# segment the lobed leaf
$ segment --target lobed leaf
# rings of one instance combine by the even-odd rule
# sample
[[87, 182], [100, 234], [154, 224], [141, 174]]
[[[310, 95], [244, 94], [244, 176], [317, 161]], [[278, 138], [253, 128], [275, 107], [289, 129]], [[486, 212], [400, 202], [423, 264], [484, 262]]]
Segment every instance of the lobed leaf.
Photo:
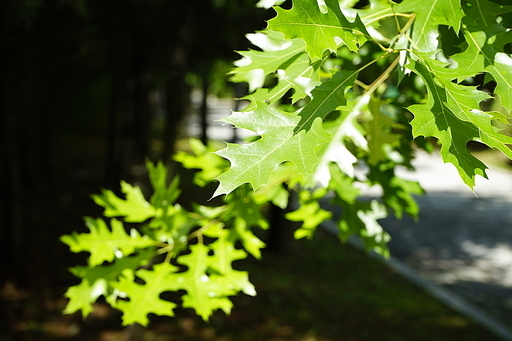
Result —
[[289, 161], [295, 164], [303, 178], [307, 179], [313, 174], [318, 158], [315, 151], [318, 146], [329, 141], [331, 137], [321, 128], [321, 120], [315, 120], [310, 130], [295, 134], [294, 130], [300, 119], [296, 114], [284, 112], [272, 107], [265, 103], [255, 100], [246, 112], [235, 112], [224, 121], [231, 123], [240, 128], [251, 130], [262, 137], [255, 142], [243, 145], [231, 144], [216, 153], [231, 162], [231, 168], [218, 177], [220, 184], [213, 196], [229, 193], [244, 183], [250, 183], [255, 191], [267, 184], [271, 173], [277, 166], [284, 162]]
[[206, 146], [196, 139], [192, 138], [188, 140], [192, 154], [183, 151], [179, 151], [174, 155], [173, 159], [181, 163], [184, 168], [200, 170], [194, 174], [194, 183], [202, 187], [206, 186], [208, 184], [216, 177], [226, 169], [228, 165], [227, 161], [214, 154], [215, 148], [210, 145]]
[[100, 218], [94, 219], [86, 217], [85, 222], [90, 231], [89, 233], [78, 234], [74, 232], [70, 235], [61, 236], [61, 241], [69, 246], [72, 252], [76, 253], [85, 251], [90, 253], [89, 262], [90, 266], [100, 265], [104, 262], [110, 262], [114, 260], [117, 255], [127, 256], [131, 254], [136, 250], [146, 248], [154, 245], [154, 241], [146, 236], [141, 236], [136, 230], [132, 229], [129, 236], [126, 232], [121, 221], [114, 219], [111, 220], [112, 231], [109, 230], [104, 220]]
[[102, 295], [106, 296], [108, 301], [112, 291], [112, 283], [117, 281], [123, 272], [129, 271], [133, 272], [142, 264], [148, 261], [153, 255], [152, 251], [145, 250], [131, 257], [118, 258], [111, 264], [100, 266], [79, 266], [69, 269], [76, 277], [81, 278], [80, 284], [69, 287], [64, 296], [68, 298], [69, 300], [64, 310], [64, 314], [71, 314], [77, 311], [81, 311], [83, 318], [87, 317], [92, 310], [91, 304], [97, 300]]
[[152, 270], [141, 269], [136, 272], [136, 276], [142, 279], [144, 283], [136, 283], [133, 276], [127, 276], [123, 277], [113, 286], [123, 294], [123, 296], [129, 298], [129, 300], [119, 300], [114, 306], [123, 312], [122, 320], [124, 325], [136, 323], [146, 326], [149, 322], [147, 315], [150, 313], [167, 316], [173, 316], [173, 310], [177, 304], [161, 299], [160, 296], [163, 292], [177, 290], [177, 286], [178, 278], [175, 274], [177, 267], [165, 262], [153, 266]]
[[126, 199], [119, 198], [115, 193], [109, 190], [102, 190], [102, 195], [93, 195], [92, 197], [96, 204], [105, 208], [104, 215], [107, 217], [124, 217], [125, 222], [143, 222], [151, 217], [155, 216], [155, 209], [144, 197], [140, 188], [132, 186], [132, 185], [121, 180], [121, 190], [126, 197]]
[[283, 40], [283, 44], [288, 43], [286, 48], [273, 51], [251, 51], [239, 52], [243, 58], [235, 63], [238, 67], [231, 72], [232, 75], [231, 80], [235, 82], [247, 82], [249, 85], [249, 91], [251, 92], [262, 86], [265, 79], [265, 76], [276, 71], [285, 63], [293, 59], [298, 55], [303, 53], [304, 49], [304, 41], [299, 39], [294, 39], [290, 41]]
[[199, 316], [201, 316], [206, 321], [215, 310], [220, 309], [229, 314], [232, 307], [232, 303], [227, 296], [235, 293], [232, 287], [225, 286], [221, 276], [208, 276], [207, 269], [209, 265], [209, 257], [208, 255], [209, 249], [203, 244], [190, 245], [191, 253], [180, 257], [179, 262], [188, 267], [188, 271], [177, 275], [176, 285], [175, 289], [184, 289], [188, 292], [183, 296], [183, 307], [193, 308]]
[[331, 173], [329, 164], [334, 163], [346, 174], [351, 177], [355, 176], [354, 164], [359, 160], [347, 147], [346, 141], [349, 140], [357, 147], [361, 150], [368, 152], [368, 143], [365, 130], [358, 121], [362, 107], [366, 105], [370, 96], [361, 96], [355, 100], [347, 102], [347, 105], [339, 107], [340, 115], [334, 122], [325, 124], [326, 130], [334, 136], [322, 151], [319, 163], [315, 171], [314, 179], [326, 188], [329, 184]]
[[318, 85], [321, 84], [318, 72], [319, 63], [311, 64], [308, 55], [303, 53], [296, 56], [280, 66], [277, 72], [278, 83], [272, 89], [261, 88], [251, 95], [253, 99], [266, 102], [270, 104], [275, 103], [291, 90], [294, 90], [291, 103], [294, 104], [299, 100], [311, 95], [311, 91]]
[[174, 177], [169, 184], [167, 183], [168, 173], [167, 167], [160, 161], [155, 165], [147, 160], [146, 167], [152, 188], [154, 192], [150, 199], [150, 202], [153, 207], [158, 208], [167, 209], [168, 207], [173, 205], [181, 193], [179, 189], [179, 177]]
[[384, 105], [384, 101], [376, 99], [371, 99], [368, 104], [368, 108], [372, 116], [372, 120], [366, 124], [366, 129], [368, 133], [368, 147], [369, 153], [368, 162], [371, 166], [388, 159], [388, 156], [386, 152], [390, 147], [395, 146], [399, 143], [399, 136], [391, 132], [391, 128], [393, 124], [393, 120], [381, 111], [381, 106]]
[[410, 0], [404, 1], [394, 7], [394, 12], [408, 13], [415, 13], [415, 18], [412, 30], [411, 38], [414, 43], [414, 48], [421, 52], [435, 51], [438, 47], [439, 25], [445, 25], [453, 27], [456, 33], [459, 31], [464, 13], [461, 7], [460, 0]]
[[324, 118], [332, 111], [347, 104], [346, 93], [349, 88], [352, 87], [356, 79], [357, 79], [358, 71], [337, 71], [329, 81], [323, 83], [312, 91], [312, 100], [303, 108], [299, 112], [301, 119], [295, 130], [297, 132], [301, 131], [302, 129], [309, 130], [314, 122], [317, 118]]
[[328, 188], [332, 189], [335, 195], [331, 203], [340, 205], [342, 209], [342, 214], [338, 220], [337, 224], [339, 229], [339, 237], [343, 242], [353, 235], [359, 236], [365, 248], [370, 251], [374, 251], [385, 257], [389, 257], [389, 251], [387, 244], [390, 239], [389, 234], [383, 230], [378, 220], [387, 217], [386, 207], [375, 200], [368, 202], [358, 201], [359, 190], [353, 186], [353, 179], [347, 176], [334, 164], [330, 164], [331, 178]]
[[420, 209], [413, 195], [420, 195], [424, 194], [424, 190], [421, 187], [418, 182], [405, 180], [398, 177], [395, 174], [394, 168], [389, 168], [389, 166], [380, 164], [375, 167], [371, 167], [367, 177], [371, 185], [380, 185], [383, 191], [382, 198], [383, 203], [390, 209], [393, 210], [395, 216], [400, 219], [402, 218], [404, 213], [406, 213], [416, 220], [418, 219], [419, 211]]
[[283, 32], [288, 39], [299, 38], [303, 39], [306, 44], [306, 51], [312, 60], [322, 59], [325, 49], [335, 53], [338, 47], [343, 43], [353, 51], [357, 51], [369, 36], [364, 25], [357, 16], [354, 22], [349, 22], [340, 9], [338, 0], [326, 0], [325, 3], [327, 8], [324, 14], [316, 1], [304, 0], [295, 0], [290, 10], [286, 10], [279, 7], [275, 7], [278, 16], [268, 21], [268, 29]]
[[[508, 111], [512, 111], [512, 57], [508, 54], [503, 52], [503, 46], [507, 43], [512, 43], [512, 32], [507, 31], [499, 26], [487, 27], [477, 27], [473, 24], [468, 25], [464, 25], [463, 30], [467, 45], [467, 50], [452, 57], [459, 67], [450, 71], [453, 73], [453, 78], [464, 78], [484, 72], [488, 72], [492, 78], [496, 81], [496, 87], [494, 91], [499, 96], [502, 103]], [[494, 39], [500, 38], [501, 46], [490, 43], [491, 38]]]
[[489, 97], [486, 93], [479, 91], [474, 87], [460, 85], [452, 82], [448, 79], [443, 78], [439, 70], [443, 71], [440, 65], [428, 57], [418, 62], [411, 61], [408, 67], [423, 79], [428, 89], [428, 96], [426, 104], [418, 104], [408, 107], [415, 117], [411, 122], [414, 137], [421, 135], [427, 137], [432, 136], [438, 138], [441, 144], [441, 155], [444, 161], [452, 163], [457, 169], [462, 179], [470, 188], [474, 188], [476, 175], [486, 177], [486, 166], [469, 152], [466, 145], [469, 141], [478, 141], [498, 149], [512, 159], [512, 152], [506, 145], [512, 143], [512, 138], [501, 134], [497, 130], [492, 124], [492, 116], [479, 110], [479, 103]]
[[310, 239], [312, 238], [317, 227], [323, 222], [331, 218], [332, 217], [332, 213], [321, 208], [319, 200], [326, 195], [326, 188], [319, 188], [314, 191], [301, 191], [299, 194], [299, 201], [300, 205], [298, 209], [286, 214], [286, 219], [293, 221], [301, 221], [303, 224], [294, 234], [295, 239], [300, 239], [306, 237]]

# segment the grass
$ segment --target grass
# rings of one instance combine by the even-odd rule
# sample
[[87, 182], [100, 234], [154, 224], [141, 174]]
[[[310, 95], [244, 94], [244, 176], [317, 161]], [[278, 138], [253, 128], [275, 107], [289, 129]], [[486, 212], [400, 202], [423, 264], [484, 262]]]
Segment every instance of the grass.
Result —
[[[262, 260], [250, 259], [236, 263], [237, 268], [248, 271], [258, 293], [257, 297], [239, 296], [233, 298], [234, 308], [229, 317], [218, 311], [207, 324], [187, 309], [177, 310], [175, 318], [153, 317], [149, 328], [141, 331], [145, 341], [259, 341], [295, 340], [300, 341], [332, 341], [469, 340], [499, 340], [495, 336], [438, 302], [414, 285], [405, 280], [373, 258], [320, 232], [311, 240], [294, 241], [284, 254], [266, 253]], [[127, 340], [128, 330], [120, 328], [120, 313], [100, 302], [95, 305], [93, 314], [83, 322], [79, 314], [61, 315], [66, 302], [63, 296], [67, 285], [77, 284], [65, 270], [70, 265], [78, 265], [77, 255], [70, 255], [69, 250], [56, 240], [70, 226], [82, 226], [80, 215], [98, 215], [97, 208], [85, 211], [83, 203], [77, 203], [78, 212], [72, 212], [67, 205], [62, 210], [67, 218], [63, 221], [62, 212], [51, 216], [43, 230], [46, 237], [37, 239], [41, 245], [37, 250], [51, 254], [48, 261], [38, 253], [31, 267], [33, 285], [22, 289], [8, 283], [0, 288], [0, 340], [5, 341], [63, 341], [108, 341]], [[62, 202], [60, 195], [51, 201], [44, 192], [46, 202]]]
[[[153, 317], [149, 328], [143, 331], [145, 341], [190, 341], [194, 340], [235, 341], [275, 341], [286, 340], [309, 341], [347, 341], [454, 340], [499, 340], [492, 334], [444, 306], [376, 260], [347, 245], [342, 245], [333, 238], [320, 232], [312, 241], [298, 241], [284, 254], [265, 254], [261, 261], [251, 259], [238, 262], [236, 267], [249, 271], [251, 280], [255, 284], [258, 294], [255, 298], [242, 295], [233, 298], [234, 306], [232, 313], [228, 316], [220, 312], [213, 315], [209, 323], [204, 322], [187, 309], [178, 310], [176, 318]], [[120, 321], [120, 314], [101, 303], [96, 305], [93, 317], [82, 323], [78, 315], [48, 317], [53, 324], [60, 326], [60, 337], [48, 326], [49, 321], [29, 321], [33, 327], [24, 333], [17, 333], [12, 340], [96, 340], [105, 341], [126, 340], [127, 331], [115, 327]], [[77, 334], [61, 332], [65, 326], [81, 331]], [[61, 324], [55, 324], [60, 318]]]

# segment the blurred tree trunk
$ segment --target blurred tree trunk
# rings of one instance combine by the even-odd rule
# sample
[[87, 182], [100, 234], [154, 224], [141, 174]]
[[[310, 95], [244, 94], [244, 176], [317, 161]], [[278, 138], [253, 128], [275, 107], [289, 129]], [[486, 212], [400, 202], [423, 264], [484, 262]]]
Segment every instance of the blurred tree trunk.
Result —
[[183, 21], [178, 29], [176, 42], [173, 47], [173, 51], [170, 62], [170, 73], [166, 88], [167, 112], [165, 123], [163, 140], [164, 148], [162, 158], [166, 164], [173, 155], [177, 138], [179, 125], [182, 121], [186, 113], [189, 102], [190, 88], [186, 81], [187, 72], [188, 68], [189, 48], [191, 33], [193, 22], [193, 9], [189, 6], [182, 7]]
[[9, 58], [8, 51], [12, 51], [12, 36], [14, 29], [11, 25], [11, 16], [13, 9], [8, 7], [7, 3], [2, 3], [0, 8], [2, 15], [1, 33], [0, 70], [1, 80], [0, 101], [0, 190], [4, 199], [0, 211], [0, 246], [2, 259], [11, 261], [8, 267], [1, 270], [12, 270], [20, 279], [25, 262], [23, 248], [23, 212], [22, 208], [23, 190], [21, 177], [19, 145], [16, 137], [18, 129], [17, 118], [12, 111], [12, 101], [9, 101], [10, 95], [16, 88], [16, 83], [12, 84], [13, 77], [12, 58]]
[[285, 214], [294, 210], [293, 206], [296, 201], [295, 192], [293, 191], [289, 191], [289, 201], [288, 206], [284, 209], [271, 204], [268, 218], [270, 227], [266, 242], [266, 250], [279, 254], [284, 254], [288, 253], [294, 239], [294, 232], [298, 226], [298, 223], [290, 221], [285, 218]]
[[163, 138], [164, 150], [162, 154], [162, 160], [166, 163], [169, 161], [173, 154], [175, 149], [175, 145], [179, 131], [178, 132], [179, 125], [185, 116], [188, 103], [188, 98], [190, 91], [190, 89], [185, 82], [185, 69], [179, 69], [177, 70], [173, 70], [173, 74], [169, 80], [166, 87], [166, 106], [167, 106]]
[[118, 185], [119, 179], [118, 177], [121, 171], [121, 161], [118, 154], [119, 124], [119, 119], [121, 108], [121, 99], [123, 95], [121, 76], [115, 71], [110, 85], [111, 91], [111, 95], [109, 104], [105, 139], [106, 141], [106, 148], [104, 168], [104, 187], [113, 189]]
[[131, 163], [137, 165], [144, 165], [144, 159], [149, 156], [150, 130], [150, 124], [152, 121], [152, 117], [149, 106], [149, 94], [148, 87], [146, 83], [146, 74], [144, 58], [140, 49], [135, 56], [133, 62], [134, 63], [133, 68], [134, 90], [133, 95], [133, 115], [132, 138], [134, 142], [134, 148]]
[[200, 111], [201, 123], [201, 140], [204, 145], [207, 145], [208, 141], [208, 137], [207, 133], [208, 127], [208, 122], [207, 118], [208, 112], [208, 92], [210, 84], [209, 85], [208, 77], [204, 75], [202, 82], [202, 91], [203, 95], [201, 103]]

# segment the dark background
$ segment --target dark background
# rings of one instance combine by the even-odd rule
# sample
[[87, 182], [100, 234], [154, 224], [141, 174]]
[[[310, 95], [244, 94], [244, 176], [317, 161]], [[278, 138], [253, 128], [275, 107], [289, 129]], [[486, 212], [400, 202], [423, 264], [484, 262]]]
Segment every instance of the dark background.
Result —
[[26, 286], [34, 276], [39, 279], [52, 276], [50, 269], [65, 268], [61, 263], [66, 254], [57, 237], [75, 229], [82, 216], [94, 213], [88, 196], [103, 187], [115, 188], [121, 179], [134, 182], [145, 158], [169, 160], [180, 131], [180, 123], [187, 112], [190, 89], [195, 86], [204, 90], [238, 58], [234, 51], [249, 47], [244, 34], [265, 28], [265, 20], [272, 12], [255, 8], [256, 0], [198, 0], [192, 1], [158, 0], [22, 0], [1, 2], [2, 20], [0, 70], [1, 77], [0, 136], [0, 192], [3, 197], [0, 213], [0, 250], [3, 261], [2, 275]]

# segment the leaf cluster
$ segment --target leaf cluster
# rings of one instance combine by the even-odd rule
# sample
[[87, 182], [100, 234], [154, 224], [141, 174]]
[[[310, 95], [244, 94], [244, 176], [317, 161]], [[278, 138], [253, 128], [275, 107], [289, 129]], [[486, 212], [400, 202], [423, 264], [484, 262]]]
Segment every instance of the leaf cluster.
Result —
[[[255, 296], [255, 289], [249, 281], [247, 272], [233, 269], [233, 262], [247, 257], [249, 253], [258, 259], [265, 244], [250, 231], [255, 227], [266, 228], [268, 224], [261, 214], [261, 197], [259, 205], [250, 197], [245, 197], [242, 188], [233, 194], [224, 206], [211, 207], [194, 204], [190, 212], [177, 202], [181, 192], [179, 177], [175, 177], [169, 182], [168, 170], [161, 162], [154, 164], [148, 161], [146, 165], [153, 195], [146, 199], [141, 188], [121, 181], [122, 197], [109, 190], [103, 190], [101, 194], [93, 196], [94, 201], [104, 209], [104, 218], [84, 218], [90, 232], [62, 236], [61, 241], [69, 246], [72, 252], [89, 252], [88, 265], [71, 268], [71, 272], [81, 280], [79, 284], [69, 288], [65, 295], [69, 300], [64, 312], [69, 314], [80, 310], [85, 319], [92, 311], [92, 304], [102, 295], [110, 305], [123, 312], [123, 325], [138, 323], [145, 325], [149, 322], [148, 313], [173, 317], [173, 309], [179, 306], [194, 309], [198, 315], [207, 320], [213, 312], [220, 309], [229, 314], [232, 306], [230, 297], [241, 292]], [[215, 155], [198, 141], [192, 141], [196, 155], [181, 153], [176, 156], [186, 166], [193, 168], [200, 164], [202, 169], [196, 175], [196, 183], [204, 185], [203, 174], [220, 173], [224, 164], [221, 158]], [[214, 158], [212, 163], [197, 163], [202, 160]], [[176, 294], [169, 296], [168, 291]], [[171, 302], [168, 297], [175, 297]]]
[[[472, 155], [466, 145], [471, 141], [480, 142], [512, 158], [512, 138], [503, 133], [503, 127], [508, 125], [512, 108], [512, 66], [511, 47], [512, 7], [490, 0], [404, 0], [398, 4], [388, 0], [370, 0], [367, 7], [355, 10], [350, 1], [326, 0], [294, 0], [291, 9], [275, 8], [276, 16], [269, 21], [267, 30], [247, 35], [256, 49], [244, 52], [231, 73], [232, 81], [249, 83], [248, 107], [225, 118], [226, 122], [255, 133], [257, 138], [247, 143], [231, 143], [214, 154], [211, 147], [191, 140], [192, 155], [180, 151], [174, 158], [186, 167], [198, 169], [193, 181], [203, 187], [215, 178], [220, 182], [213, 196], [225, 195], [223, 206], [193, 205], [189, 211], [176, 202], [180, 193], [178, 177], [168, 181], [167, 170], [162, 164], [146, 164], [153, 193], [147, 200], [140, 188], [121, 182], [122, 198], [107, 190], [93, 198], [104, 210], [105, 219], [85, 218], [90, 232], [61, 237], [73, 252], [89, 251], [88, 265], [70, 270], [82, 280], [65, 294], [70, 300], [65, 312], [83, 311], [84, 317], [91, 312], [91, 303], [101, 296], [124, 313], [122, 322], [148, 324], [148, 313], [172, 316], [172, 311], [178, 304], [193, 309], [206, 320], [217, 308], [229, 313], [231, 307], [229, 297], [238, 293], [255, 294], [246, 272], [235, 270], [232, 263], [249, 255], [259, 258], [264, 244], [252, 231], [253, 227], [268, 228], [263, 212], [268, 202], [282, 208], [296, 206], [296, 210], [287, 214], [289, 220], [303, 222], [295, 234], [295, 238], [311, 238], [319, 224], [328, 219], [336, 220], [340, 241], [357, 235], [366, 248], [387, 256], [389, 236], [378, 223], [390, 213], [401, 219], [405, 213], [417, 219], [419, 210], [413, 196], [424, 193], [418, 183], [396, 177], [396, 167], [412, 168], [411, 162], [417, 149], [434, 150], [431, 141], [437, 141], [442, 159], [456, 168], [464, 182], [472, 189], [477, 175], [486, 176], [486, 166]], [[370, 200], [362, 196], [362, 188], [376, 187], [380, 194]], [[161, 298], [166, 291], [181, 294], [181, 302], [172, 302]], [[327, 202], [340, 208], [338, 217], [326, 208]], [[264, 0], [258, 6], [267, 7], [278, 0]], [[291, 200], [290, 191], [297, 191], [297, 202]], [[139, 226], [128, 230], [127, 223]]]
[[[291, 9], [275, 7], [276, 16], [268, 21], [268, 28], [249, 37], [257, 50], [244, 52], [232, 74], [233, 80], [247, 82], [252, 92], [245, 97], [250, 103], [246, 109], [234, 113], [224, 121], [252, 131], [260, 137], [249, 144], [231, 144], [216, 153], [230, 161], [232, 167], [217, 177], [220, 183], [214, 195], [226, 194], [248, 182], [256, 192], [269, 187], [274, 172], [288, 162], [295, 169], [298, 186], [311, 192], [300, 196], [300, 209], [289, 217], [304, 221], [303, 229], [296, 236], [310, 236], [318, 222], [331, 216], [316, 203], [323, 197], [330, 197], [332, 203], [342, 207], [342, 215], [338, 223], [342, 241], [352, 234], [360, 235], [367, 247], [385, 255], [388, 238], [377, 221], [391, 212], [400, 218], [405, 213], [417, 218], [418, 208], [413, 196], [424, 193], [417, 183], [398, 178], [394, 170], [400, 166], [410, 168], [415, 151], [420, 148], [432, 151], [431, 140], [438, 143], [443, 160], [455, 166], [463, 181], [473, 190], [477, 174], [486, 178], [486, 166], [472, 155], [466, 145], [472, 140], [497, 149], [510, 158], [512, 138], [503, 133], [502, 128], [509, 123], [512, 101], [510, 84], [512, 65], [510, 46], [512, 40], [510, 15], [512, 8], [489, 0], [405, 0], [397, 4], [387, 0], [371, 0], [366, 8], [356, 9], [350, 1], [327, 0], [323, 1], [294, 0]], [[378, 201], [366, 202], [360, 198], [360, 187], [378, 187], [382, 195]], [[483, 73], [484, 83], [475, 84]]]

